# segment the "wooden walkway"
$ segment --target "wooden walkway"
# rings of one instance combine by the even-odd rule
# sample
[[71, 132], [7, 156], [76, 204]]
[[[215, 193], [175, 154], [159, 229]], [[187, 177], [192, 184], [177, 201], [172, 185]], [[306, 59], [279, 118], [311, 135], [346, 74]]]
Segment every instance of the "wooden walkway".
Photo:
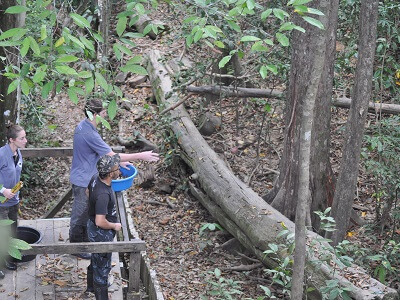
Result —
[[[6, 277], [0, 281], [0, 300], [62, 300], [95, 299], [93, 294], [85, 294], [86, 284], [86, 269], [90, 262], [89, 260], [83, 260], [68, 254], [51, 254], [47, 255], [37, 255], [35, 260], [23, 263], [18, 263], [18, 267], [17, 271], [4, 270]], [[62, 243], [69, 243], [68, 239], [69, 225], [69, 218], [63, 218], [59, 219], [20, 220], [18, 225], [32, 227], [41, 231], [43, 238], [41, 243], [45, 244]], [[109, 288], [109, 299], [118, 300], [123, 299], [121, 274], [118, 253], [112, 253], [112, 264], [113, 268], [110, 273], [109, 282], [113, 284]]]

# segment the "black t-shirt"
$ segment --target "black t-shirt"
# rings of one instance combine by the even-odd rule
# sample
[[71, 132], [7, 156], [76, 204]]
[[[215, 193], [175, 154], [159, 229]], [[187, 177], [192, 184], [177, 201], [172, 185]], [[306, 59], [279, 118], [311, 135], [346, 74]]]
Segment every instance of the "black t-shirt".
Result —
[[115, 199], [115, 195], [111, 187], [102, 182], [97, 174], [95, 174], [90, 181], [88, 186], [89, 192], [89, 208], [88, 210], [90, 219], [95, 223], [95, 215], [105, 215], [107, 220], [110, 222], [115, 223], [117, 222], [116, 206], [115, 205], [116, 201]]

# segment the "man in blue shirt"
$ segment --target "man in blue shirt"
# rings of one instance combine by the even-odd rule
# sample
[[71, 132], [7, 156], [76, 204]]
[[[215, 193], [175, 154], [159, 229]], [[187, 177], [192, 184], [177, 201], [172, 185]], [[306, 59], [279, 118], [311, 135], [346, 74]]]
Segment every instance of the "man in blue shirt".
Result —
[[[84, 120], [79, 123], [74, 132], [73, 147], [73, 157], [70, 178], [74, 200], [71, 213], [70, 230], [69, 232], [70, 242], [87, 242], [88, 198], [86, 192], [90, 179], [97, 173], [96, 164], [100, 157], [107, 155], [111, 156], [115, 155], [110, 146], [105, 143], [98, 132], [96, 128], [98, 124], [98, 116], [105, 119], [107, 112], [101, 100], [93, 98], [87, 101], [84, 111], [86, 116]], [[120, 153], [121, 165], [125, 167], [130, 164], [129, 161], [136, 160], [155, 161], [159, 161], [159, 154], [152, 151], [147, 151], [138, 153]], [[86, 253], [80, 253], [76, 255], [85, 259], [90, 259], [90, 254]]]
[[[1, 199], [0, 204], [0, 219], [2, 220], [9, 219], [15, 221], [12, 225], [12, 236], [15, 236], [17, 225], [17, 221], [19, 205], [19, 192], [13, 193], [12, 189], [20, 180], [22, 168], [22, 156], [19, 148], [25, 148], [27, 142], [25, 130], [20, 125], [8, 124], [6, 135], [8, 143], [4, 146], [0, 148], [0, 185], [2, 185], [0, 192]], [[17, 265], [6, 258], [5, 263], [6, 268], [10, 270], [17, 270]], [[4, 278], [4, 274], [0, 269], [0, 278]]]

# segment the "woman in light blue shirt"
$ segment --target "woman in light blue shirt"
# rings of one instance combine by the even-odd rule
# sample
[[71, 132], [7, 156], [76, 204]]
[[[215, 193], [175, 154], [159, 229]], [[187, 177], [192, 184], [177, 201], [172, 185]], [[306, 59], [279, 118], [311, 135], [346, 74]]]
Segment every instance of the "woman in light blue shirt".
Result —
[[[25, 148], [27, 142], [25, 130], [20, 125], [9, 124], [7, 127], [6, 135], [8, 143], [4, 146], [0, 148], [0, 186], [2, 186], [0, 190], [0, 198], [2, 199], [0, 202], [0, 219], [2, 220], [9, 219], [15, 221], [12, 225], [12, 235], [15, 236], [19, 205], [19, 192], [13, 193], [12, 189], [20, 180], [22, 168], [22, 162], [23, 162], [21, 153], [19, 149], [21, 148]], [[6, 268], [12, 270], [16, 270], [16, 264], [7, 259], [6, 259], [5, 264]], [[0, 278], [4, 278], [4, 274], [0, 269]]]

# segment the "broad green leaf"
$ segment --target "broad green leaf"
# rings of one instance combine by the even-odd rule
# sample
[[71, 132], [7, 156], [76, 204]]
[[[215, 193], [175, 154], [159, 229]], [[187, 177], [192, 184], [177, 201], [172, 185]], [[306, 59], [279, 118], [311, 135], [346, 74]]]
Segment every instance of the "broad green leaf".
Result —
[[295, 25], [294, 28], [295, 29], [301, 32], [305, 33], [305, 29], [299, 26]]
[[68, 38], [74, 43], [80, 47], [80, 48], [85, 49], [85, 45], [77, 38], [71, 35], [72, 34], [67, 34]]
[[130, 27], [137, 23], [139, 19], [139, 15], [134, 16], [136, 17], [131, 17], [131, 19], [129, 23], [129, 27]]
[[31, 64], [30, 63], [26, 63], [24, 64], [23, 64], [22, 68], [21, 66], [20, 74], [19, 74], [21, 78], [26, 76], [29, 73]]
[[75, 24], [82, 28], [86, 28], [84, 27], [90, 28], [90, 24], [89, 21], [80, 15], [75, 13], [71, 13], [70, 15], [73, 20], [74, 20]]
[[253, 36], [243, 36], [240, 41], [243, 42], [247, 42], [260, 41], [260, 38]]
[[108, 89], [108, 85], [106, 80], [103, 76], [103, 75], [97, 72], [95, 72], [95, 77], [98, 84], [106, 91]]
[[253, 10], [255, 8], [255, 4], [254, 0], [247, 0], [246, 3], [248, 9]]
[[90, 94], [94, 88], [94, 81], [93, 77], [88, 78], [85, 82], [85, 86], [86, 94]]
[[312, 8], [308, 8], [308, 13], [318, 15], [322, 15], [320, 16], [324, 15], [324, 13], [317, 9]]
[[53, 80], [48, 82], [43, 86], [42, 91], [41, 93], [43, 98], [45, 99], [49, 96], [48, 95], [53, 88], [54, 86], [55, 81]]
[[101, 118], [101, 122], [103, 126], [110, 130], [111, 130], [111, 127], [108, 121], [107, 121], [103, 118]]
[[44, 8], [45, 8], [53, 2], [53, 0], [47, 0], [49, 1], [45, 1], [41, 3], [41, 7]]
[[197, 42], [202, 38], [203, 34], [203, 30], [199, 28], [199, 29], [196, 33], [193, 38], [193, 42], [195, 43]]
[[232, 56], [230, 55], [223, 57], [219, 63], [219, 69], [222, 69], [230, 60]]
[[225, 46], [223, 42], [216, 40], [215, 39], [214, 43], [217, 47], [221, 48], [225, 48]]
[[190, 47], [193, 43], [193, 35], [189, 34], [191, 35], [186, 36], [186, 39], [185, 39], [187, 47]]
[[237, 32], [241, 32], [241, 30], [239, 26], [235, 22], [227, 20], [227, 22], [230, 28], [236, 31]]
[[261, 20], [263, 21], [271, 15], [272, 11], [272, 9], [267, 9], [266, 11], [262, 12], [261, 16]]
[[46, 72], [42, 69], [44, 68], [38, 68], [35, 73], [35, 74], [32, 79], [33, 82], [36, 83], [42, 82], [46, 75]]
[[278, 69], [276, 65], [275, 65], [270, 64], [266, 66], [269, 71], [270, 71], [275, 75], [279, 74], [278, 73]]
[[303, 5], [298, 5], [300, 6], [295, 6], [294, 12], [298, 13], [299, 15], [303, 15], [307, 13], [308, 13], [308, 7]]
[[63, 43], [64, 45], [65, 40], [64, 36], [62, 36], [55, 42], [55, 46], [56, 48], [62, 45]]
[[86, 78], [84, 79], [92, 77], [92, 72], [84, 70], [85, 71], [82, 71], [78, 72], [78, 77], [81, 78]]
[[265, 79], [267, 77], [268, 71], [266, 67], [267, 66], [262, 65], [264, 66], [261, 66], [260, 70], [260, 74], [263, 79]]
[[3, 41], [5, 42], [0, 42], [0, 47], [10, 47], [17, 46], [21, 45], [21, 42], [19, 41]]
[[95, 46], [94, 48], [93, 42], [82, 36], [79, 37], [79, 38], [86, 48], [94, 52], [95, 50]]
[[131, 72], [140, 75], [147, 75], [147, 73], [146, 69], [139, 65], [134, 64], [130, 64], [122, 67], [120, 67], [120, 70], [124, 72]]
[[324, 29], [324, 27], [322, 23], [318, 20], [311, 17], [303, 16], [302, 18], [307, 22], [314, 26], [315, 26], [320, 29]]
[[204, 28], [204, 34], [207, 36], [209, 36], [213, 38], [213, 39], [217, 39], [217, 32], [216, 32], [211, 28]]
[[58, 65], [54, 67], [56, 68], [56, 69], [60, 74], [71, 75], [78, 75], [78, 74], [75, 69], [72, 68], [68, 66], [62, 65]]
[[127, 62], [126, 64], [128, 65], [131, 64], [137, 64], [141, 63], [142, 59], [142, 56], [138, 55], [136, 56], [135, 56], [128, 61]]
[[93, 33], [94, 38], [99, 42], [103, 43], [104, 41], [103, 37], [99, 34], [95, 33]]
[[78, 60], [79, 58], [75, 56], [71, 55], [67, 55], [60, 57], [54, 62], [59, 63], [65, 63], [74, 62]]
[[8, 254], [12, 257], [17, 259], [21, 259], [22, 257], [22, 256], [21, 252], [17, 249], [13, 247], [8, 247]]
[[122, 43], [129, 45], [132, 47], [136, 47], [136, 43], [135, 43], [129, 39], [121, 37], [120, 40]]
[[69, 97], [74, 104], [77, 104], [79, 101], [76, 91], [71, 88], [70, 87], [67, 91]]
[[30, 43], [30, 39], [26, 37], [23, 41], [22, 46], [20, 50], [20, 53], [22, 58], [25, 57], [29, 49]]
[[46, 26], [44, 23], [41, 27], [41, 40], [43, 40], [47, 38], [47, 31]]
[[30, 91], [30, 87], [28, 83], [26, 78], [24, 78], [21, 82], [21, 89], [24, 95], [28, 96]]
[[26, 250], [31, 249], [31, 247], [28, 243], [24, 241], [19, 239], [11, 238], [10, 241], [9, 247], [10, 245], [10, 247], [22, 250]]
[[192, 23], [193, 25], [193, 21], [198, 20], [198, 17], [196, 16], [191, 16], [183, 20], [184, 25], [185, 24], [188, 23]]
[[114, 119], [116, 115], [117, 107], [116, 101], [114, 98], [108, 105], [108, 115], [111, 121], [112, 120]]
[[145, 36], [141, 33], [135, 33], [131, 32], [127, 32], [123, 34], [123, 37], [138, 38], [142, 38]]
[[52, 11], [45, 9], [47, 10], [45, 10], [41, 13], [39, 14], [38, 18], [42, 20], [46, 19], [52, 12]]
[[9, 84], [7, 92], [7, 96], [8, 95], [17, 89], [18, 85], [20, 81], [20, 79], [17, 79], [13, 81]]
[[[3, 32], [0, 36], [0, 40], [8, 39], [8, 38], [12, 37], [14, 41], [18, 40], [20, 38], [27, 32], [27, 29], [21, 28], [13, 28]], [[19, 38], [14, 38], [17, 37]]]
[[113, 46], [114, 53], [117, 59], [120, 60], [122, 59], [122, 55], [117, 43], [116, 42]]
[[36, 55], [40, 55], [40, 50], [39, 46], [36, 41], [32, 36], [28, 36], [28, 37], [30, 40], [30, 47], [32, 50]]
[[143, 30], [143, 34], [146, 35], [152, 30], [152, 24], [149, 23]]
[[5, 13], [12, 14], [17, 14], [29, 11], [29, 9], [27, 7], [19, 5], [15, 5], [17, 6], [12, 6], [8, 7], [5, 11]]
[[262, 41], [257, 41], [259, 42], [254, 43], [252, 46], [251, 50], [253, 51], [257, 51], [264, 52], [269, 51], [269, 48], [264, 45]]
[[290, 31], [294, 29], [295, 25], [291, 22], [287, 22], [283, 23], [279, 29], [279, 31]]
[[289, 6], [291, 5], [295, 6], [299, 5], [303, 5], [312, 1], [313, 0], [290, 0], [287, 5]]
[[273, 14], [279, 19], [283, 21], [285, 17], [289, 17], [289, 14], [285, 11], [281, 9], [275, 9], [277, 8], [273, 9]]
[[214, 31], [214, 32], [221, 33], [222, 33], [222, 31], [219, 27], [211, 25], [208, 25], [204, 27], [207, 28]]
[[140, 3], [137, 3], [135, 6], [135, 8], [139, 15], [142, 15], [146, 13], [144, 6]]
[[270, 39], [264, 39], [264, 42], [268, 45], [269, 45], [273, 46], [274, 44], [272, 40]]
[[120, 44], [117, 44], [121, 52], [122, 52], [128, 55], [128, 56], [132, 56], [133, 54], [131, 50], [125, 46]]
[[122, 97], [123, 95], [122, 91], [119, 87], [114, 85], [113, 87], [115, 92], [118, 97]]
[[286, 35], [280, 33], [276, 33], [276, 37], [280, 44], [285, 47], [289, 46], [289, 40]]
[[127, 21], [127, 17], [121, 17], [123, 18], [119, 18], [117, 24], [116, 29], [118, 36], [121, 36], [125, 30], [126, 29]]
[[23, 76], [21, 76], [21, 75], [13, 73], [3, 73], [3, 76], [8, 78], [11, 79], [15, 79]]

